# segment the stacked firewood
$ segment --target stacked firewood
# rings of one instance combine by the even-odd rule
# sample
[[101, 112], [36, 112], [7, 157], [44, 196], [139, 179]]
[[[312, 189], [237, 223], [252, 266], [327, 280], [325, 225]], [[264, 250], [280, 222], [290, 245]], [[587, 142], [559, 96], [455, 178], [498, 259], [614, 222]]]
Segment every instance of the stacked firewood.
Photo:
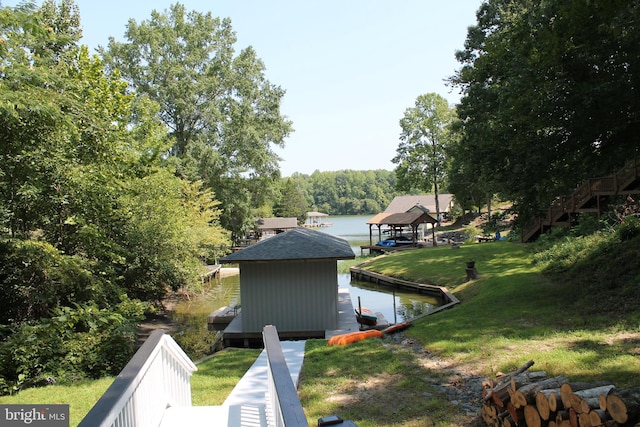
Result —
[[483, 385], [483, 405], [480, 413], [486, 424], [493, 427], [513, 427], [517, 426], [538, 427], [592, 427], [603, 426], [607, 427], [626, 426], [640, 427], [640, 387], [618, 391], [612, 384], [571, 382], [568, 378], [561, 376], [548, 378], [545, 372], [526, 372], [535, 362], [529, 361], [515, 371], [493, 380], [487, 380]]

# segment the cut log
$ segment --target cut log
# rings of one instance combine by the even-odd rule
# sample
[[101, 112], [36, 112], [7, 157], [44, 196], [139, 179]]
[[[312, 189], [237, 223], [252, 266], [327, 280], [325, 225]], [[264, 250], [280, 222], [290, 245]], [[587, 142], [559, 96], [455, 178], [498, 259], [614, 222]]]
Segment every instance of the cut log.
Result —
[[608, 412], [598, 409], [594, 410], [593, 410], [589, 413], [589, 417], [591, 421], [592, 426], [596, 427], [604, 425], [605, 422], [612, 418], [606, 413]]
[[528, 403], [534, 403], [535, 399], [531, 402], [532, 401], [526, 397], [521, 391], [517, 390], [511, 394], [511, 401], [516, 408], [526, 407]]
[[517, 425], [519, 425], [521, 419], [523, 419], [523, 415], [522, 411], [517, 409], [512, 403], [513, 402], [508, 402], [506, 406], [507, 411], [509, 414], [513, 422]]
[[574, 390], [573, 393], [583, 399], [597, 398], [601, 395], [607, 395], [615, 390], [615, 385], [608, 385], [598, 386], [591, 388], [580, 390]]
[[562, 408], [561, 407], [561, 402], [558, 401], [558, 399], [559, 389], [556, 393], [556, 391], [550, 391], [550, 392], [547, 397], [549, 405], [549, 409], [551, 412], [555, 412]]
[[536, 395], [535, 403], [541, 418], [546, 421], [550, 419], [550, 407], [548, 397], [540, 390]]
[[547, 389], [556, 389], [569, 382], [568, 378], [563, 376], [559, 376], [550, 378], [534, 383], [526, 385], [518, 389], [520, 391], [526, 396], [530, 395], [534, 396], [539, 391]]
[[565, 408], [571, 407], [571, 400], [570, 396], [575, 392], [581, 391], [587, 389], [591, 389], [599, 387], [606, 384], [598, 383], [570, 382], [566, 382], [560, 386], [560, 396], [562, 403]]
[[[532, 359], [514, 371], [501, 377], [501, 381], [491, 390], [487, 394], [484, 399], [487, 400], [492, 399], [494, 394], [504, 392], [508, 389], [511, 383], [511, 378], [522, 373], [528, 369], [535, 363]], [[502, 394], [499, 401], [502, 405], [503, 408], [505, 402], [505, 398]], [[496, 401], [494, 398], [494, 402]], [[498, 404], [498, 402], [495, 403]]]
[[622, 395], [622, 391], [619, 391], [614, 394], [609, 394], [606, 399], [606, 410], [611, 416], [613, 420], [619, 424], [624, 424], [635, 419], [640, 412], [640, 402], [627, 396], [623, 397]]
[[577, 414], [578, 415], [574, 409], [570, 407], [568, 410], [569, 414], [569, 420], [571, 427], [579, 427], [578, 418]]
[[525, 422], [527, 427], [541, 427], [542, 424], [540, 415], [538, 411], [535, 406], [531, 405], [526, 405], [524, 408], [524, 416]]
[[578, 421], [579, 427], [594, 427], [591, 425], [591, 421], [589, 415], [585, 413], [586, 414], [578, 414]]
[[592, 410], [599, 409], [599, 398], [597, 397], [589, 397], [580, 400], [580, 408], [579, 413], [586, 413], [584, 414], [591, 412]]
[[547, 378], [547, 375], [545, 371], [535, 371], [533, 372], [524, 372], [520, 374], [513, 376], [510, 381], [512, 390], [516, 390], [528, 384], [535, 383], [543, 380]]

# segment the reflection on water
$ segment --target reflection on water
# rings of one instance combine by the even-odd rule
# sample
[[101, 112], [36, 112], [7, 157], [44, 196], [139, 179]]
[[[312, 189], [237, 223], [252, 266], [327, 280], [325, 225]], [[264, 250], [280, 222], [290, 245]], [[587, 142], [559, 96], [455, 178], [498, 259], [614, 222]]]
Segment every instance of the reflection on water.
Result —
[[211, 285], [205, 288], [202, 294], [192, 296], [190, 300], [184, 300], [177, 304], [174, 310], [175, 315], [179, 321], [181, 317], [195, 316], [200, 317], [204, 317], [204, 322], [206, 327], [206, 317], [213, 311], [224, 306], [229, 306], [233, 307], [240, 304], [240, 297], [239, 274], [233, 274], [220, 278], [216, 278], [211, 281]]
[[350, 280], [350, 274], [339, 274], [338, 279], [339, 287], [349, 289], [354, 309], [358, 304], [358, 296], [362, 307], [368, 308], [373, 311], [382, 313], [387, 320], [391, 323], [403, 322], [419, 315], [426, 313], [433, 308], [442, 305], [442, 301], [435, 297], [404, 290], [398, 290], [391, 287], [381, 285], [364, 281]]
[[[393, 288], [364, 281], [350, 281], [350, 274], [338, 274], [337, 281], [338, 287], [349, 289], [354, 309], [358, 304], [358, 296], [362, 306], [383, 314], [390, 323], [401, 322], [427, 312], [432, 308], [441, 305], [442, 301], [435, 297], [402, 290], [394, 290]], [[206, 317], [213, 311], [223, 306], [234, 306], [240, 304], [240, 298], [239, 273], [212, 280], [211, 285], [201, 294], [194, 296], [189, 300], [185, 300], [176, 305], [174, 312], [174, 320], [183, 325], [195, 328], [206, 328]]]

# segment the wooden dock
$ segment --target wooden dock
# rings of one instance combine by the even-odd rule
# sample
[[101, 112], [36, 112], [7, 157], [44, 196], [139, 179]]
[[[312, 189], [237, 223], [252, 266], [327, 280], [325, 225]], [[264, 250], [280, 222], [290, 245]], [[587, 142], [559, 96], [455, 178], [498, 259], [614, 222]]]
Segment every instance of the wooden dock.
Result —
[[460, 303], [460, 302], [446, 287], [434, 285], [417, 283], [390, 277], [377, 273], [369, 271], [356, 267], [350, 267], [351, 279], [362, 280], [387, 286], [393, 287], [397, 289], [407, 289], [422, 294], [427, 294], [442, 299], [444, 304], [434, 309], [423, 315], [417, 316], [414, 320], [449, 308]]
[[[304, 331], [279, 331], [280, 338], [283, 340], [297, 340], [313, 338], [324, 339], [328, 339], [333, 336], [353, 332], [360, 330], [360, 325], [357, 323], [353, 303], [348, 289], [340, 288], [338, 291], [338, 309], [337, 326], [335, 330]], [[242, 327], [242, 312], [241, 309], [222, 332], [224, 347], [258, 347], [262, 345], [262, 332], [254, 332], [244, 331]]]
[[221, 266], [220, 264], [215, 264], [211, 265], [206, 265], [206, 269], [205, 271], [200, 277], [202, 283], [210, 283], [212, 279], [218, 277], [220, 272]]

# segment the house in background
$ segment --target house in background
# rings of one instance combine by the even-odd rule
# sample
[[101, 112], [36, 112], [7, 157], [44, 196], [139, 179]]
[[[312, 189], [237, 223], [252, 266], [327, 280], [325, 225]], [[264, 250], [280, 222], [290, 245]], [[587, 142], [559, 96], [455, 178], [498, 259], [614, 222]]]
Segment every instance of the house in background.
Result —
[[[375, 238], [379, 243], [396, 242], [397, 237], [404, 238], [415, 247], [419, 242], [430, 240], [435, 243], [435, 227], [438, 222], [434, 194], [424, 194], [422, 195], [396, 196], [382, 213], [378, 214], [368, 221], [370, 242], [369, 249], [373, 249]], [[439, 194], [438, 199], [440, 207], [440, 220], [444, 220], [453, 207], [453, 194]], [[374, 235], [374, 227], [377, 227], [377, 236]]]
[[[416, 207], [420, 208], [423, 212], [429, 213], [435, 219], [437, 210], [436, 211], [435, 195], [431, 194], [425, 194], [421, 195], [416, 195], [396, 196], [390, 203], [385, 210], [384, 213], [405, 213]], [[439, 194], [438, 198], [440, 210], [440, 221], [444, 220], [448, 215], [454, 206], [452, 194]]]
[[272, 218], [260, 218], [255, 222], [257, 223], [258, 239], [263, 240], [288, 230], [294, 229], [298, 227], [297, 218], [295, 217], [274, 217]]
[[298, 227], [254, 244], [220, 259], [221, 264], [239, 264], [241, 312], [229, 325], [223, 334], [225, 343], [261, 338], [261, 331], [265, 325], [275, 325], [282, 338], [298, 338], [325, 337], [325, 331], [338, 329], [338, 299], [337, 260], [356, 258], [347, 240], [322, 232], [302, 227]]

